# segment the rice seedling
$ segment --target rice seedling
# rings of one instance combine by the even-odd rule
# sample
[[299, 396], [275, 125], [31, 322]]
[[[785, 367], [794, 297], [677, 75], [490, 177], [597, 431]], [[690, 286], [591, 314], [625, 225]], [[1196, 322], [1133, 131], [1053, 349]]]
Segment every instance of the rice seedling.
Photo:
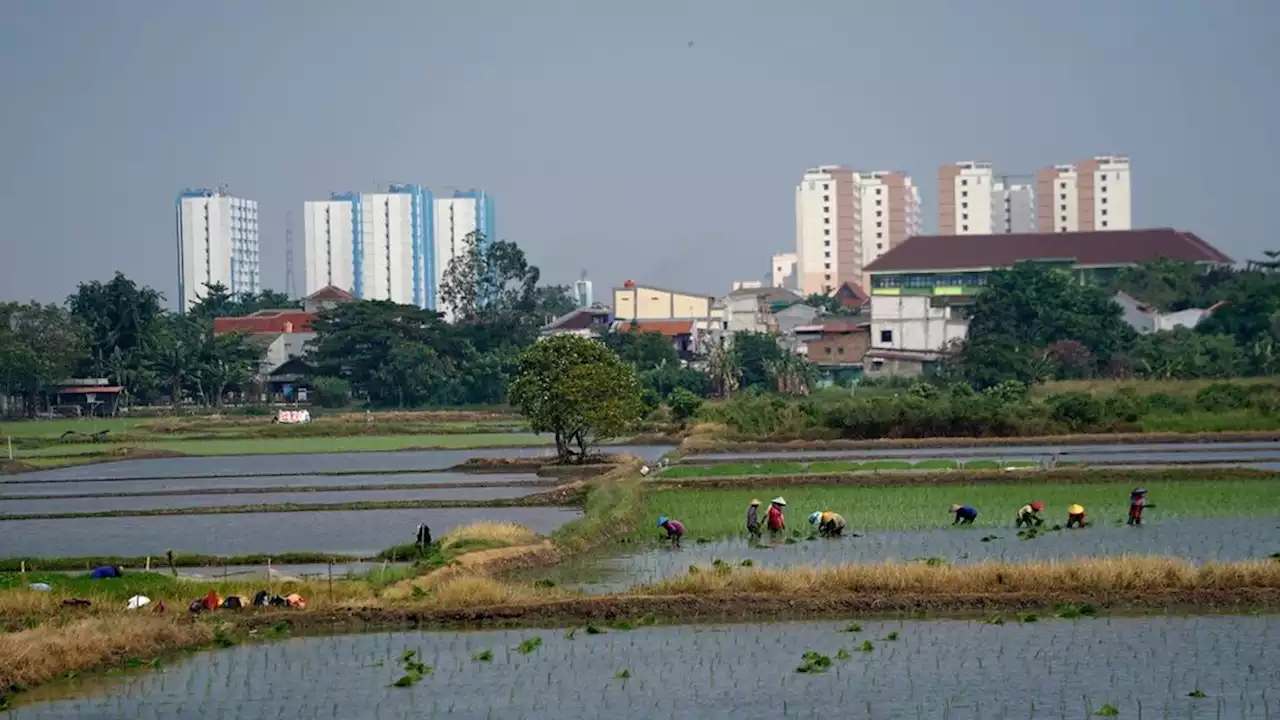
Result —
[[620, 669], [615, 675], [615, 679], [626, 679], [630, 678], [630, 674], [628, 669]]
[[1030, 613], [1022, 615], [1019, 619], [1021, 623], [1034, 623], [1039, 621], [1039, 616], [1034, 613]]
[[748, 558], [741, 561], [740, 566], [743, 567], [752, 567], [754, 564], [754, 560]]
[[[646, 516], [666, 515], [679, 518], [702, 539], [734, 537], [743, 534], [739, 512], [753, 495], [785, 494], [791, 508], [832, 510], [843, 514], [853, 530], [909, 530], [950, 527], [953, 519], [945, 510], [953, 503], [962, 501], [981, 510], [974, 526], [989, 529], [1009, 526], [1023, 497], [1044, 500], [1050, 520], [1065, 520], [1067, 506], [1077, 503], [1084, 505], [1099, 523], [1118, 519], [1123, 524], [1131, 482], [1128, 478], [1109, 482], [1085, 483], [1054, 483], [1036, 482], [956, 486], [940, 485], [914, 485], [856, 486], [828, 485], [769, 487], [767, 483], [747, 489], [674, 489], [650, 493], [645, 500]], [[1154, 497], [1159, 492], [1159, 507], [1149, 515], [1161, 519], [1259, 517], [1274, 516], [1274, 508], [1280, 507], [1280, 483], [1246, 479], [1144, 481]], [[653, 542], [652, 534], [645, 527], [638, 540]], [[987, 542], [999, 539], [998, 534], [986, 532]], [[789, 536], [799, 538], [805, 535], [797, 531]]]
[[491, 662], [493, 659], [493, 652], [489, 648], [476, 653], [472, 657], [473, 661], [482, 662]]
[[622, 619], [614, 622], [612, 626], [614, 629], [622, 631], [628, 631], [633, 629], [634, 625], [628, 620]]
[[856, 623], [851, 623], [845, 627], [843, 631], [849, 633], [854, 633], [861, 632], [863, 628], [860, 624]]
[[874, 648], [873, 644], [869, 640], [865, 640], [857, 649], [862, 652], [871, 652]]
[[529, 654], [537, 650], [542, 644], [542, 640], [540, 636], [535, 636], [522, 641], [516, 649], [520, 654]]
[[899, 639], [899, 632], [889, 632], [883, 640], [890, 641], [895, 641]]
[[588, 624], [585, 628], [586, 634], [591, 635], [605, 634], [606, 631], [592, 624]]
[[836, 659], [843, 660], [847, 660], [852, 657], [850, 653], [844, 648], [840, 648], [837, 652]]
[[1203, 698], [1207, 697], [1206, 693], [1199, 689], [1195, 689], [1187, 694], [1188, 697], [1195, 698]]
[[576, 633], [576, 628], [570, 628], [564, 632], [564, 640], [574, 640]]
[[406, 649], [398, 659], [404, 674], [391, 685], [395, 687], [410, 687], [417, 683], [426, 675], [434, 672], [434, 668], [426, 665], [421, 662], [418, 651]]
[[802, 664], [796, 668], [796, 673], [818, 673], [825, 672], [832, 664], [831, 658], [813, 651], [806, 651], [802, 656]]
[[1119, 710], [1114, 706], [1108, 703], [1103, 705], [1096, 711], [1092, 714], [1102, 717], [1112, 717], [1119, 716]]

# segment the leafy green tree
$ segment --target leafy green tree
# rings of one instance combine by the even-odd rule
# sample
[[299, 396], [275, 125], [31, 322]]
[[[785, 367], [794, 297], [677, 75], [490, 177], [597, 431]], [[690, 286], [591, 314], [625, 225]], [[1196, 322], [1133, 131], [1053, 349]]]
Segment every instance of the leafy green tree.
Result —
[[215, 407], [221, 407], [226, 393], [231, 390], [243, 390], [253, 382], [264, 354], [249, 342], [247, 335], [237, 332], [215, 335], [210, 326], [201, 329], [199, 358], [196, 373], [202, 393], [207, 392], [207, 402]]
[[309, 361], [315, 366], [317, 376], [340, 378], [348, 382], [354, 392], [368, 398], [372, 403], [390, 405], [415, 404], [426, 400], [452, 397], [460, 380], [457, 369], [474, 356], [473, 347], [435, 312], [387, 301], [364, 301], [342, 304], [322, 311], [312, 324], [318, 336], [310, 343]]
[[980, 387], [986, 387], [1006, 379], [1032, 383], [1051, 376], [1056, 370], [1054, 361], [1044, 348], [1060, 341], [1074, 341], [1084, 347], [1100, 362], [1106, 363], [1113, 354], [1122, 350], [1133, 336], [1133, 330], [1122, 320], [1122, 310], [1108, 290], [1095, 285], [1080, 284], [1070, 273], [1035, 263], [1019, 263], [1014, 268], [992, 272], [985, 287], [972, 306], [967, 338], [959, 359], [967, 379]]
[[635, 370], [602, 344], [584, 337], [561, 335], [541, 340], [521, 355], [518, 373], [510, 388], [510, 398], [528, 420], [534, 432], [552, 432], [560, 462], [570, 462], [583, 459], [594, 445], [603, 439], [616, 437], [628, 431], [642, 416], [644, 410]]
[[612, 350], [625, 362], [632, 364], [639, 373], [670, 366], [679, 366], [679, 360], [672, 341], [659, 333], [641, 332], [633, 326], [630, 330], [622, 332], [611, 331], [602, 334], [600, 341]]
[[458, 321], [473, 322], [506, 314], [530, 316], [537, 310], [537, 284], [541, 271], [535, 266], [529, 265], [522, 250], [514, 243], [506, 241], [491, 241], [478, 231], [466, 235], [463, 249], [450, 259], [439, 291], [444, 304]]
[[176, 316], [169, 319], [157, 330], [148, 350], [158, 380], [168, 391], [172, 406], [181, 405], [187, 387], [195, 384], [198, 379], [202, 361], [203, 341], [199, 324], [188, 318]]
[[701, 398], [693, 393], [683, 388], [677, 388], [667, 397], [667, 403], [671, 409], [673, 417], [683, 425], [695, 416], [701, 407], [703, 402]]
[[772, 369], [783, 357], [783, 351], [774, 336], [766, 333], [740, 332], [734, 335], [731, 350], [736, 365], [740, 373], [740, 384], [743, 389], [758, 386], [763, 386], [775, 390], [776, 378]]
[[1249, 362], [1248, 354], [1231, 335], [1206, 333], [1184, 328], [1144, 335], [1135, 342], [1132, 353], [1137, 369], [1142, 376], [1153, 379], [1191, 379], [1236, 377], [1244, 374]]
[[301, 308], [301, 303], [290, 298], [285, 294], [266, 289], [256, 294], [251, 293], [233, 294], [221, 283], [205, 284], [203, 296], [188, 310], [188, 315], [196, 319], [207, 321], [222, 317], [238, 317], [250, 315], [261, 310], [292, 309]]
[[36, 412], [40, 397], [48, 387], [71, 376], [77, 362], [83, 356], [85, 339], [83, 326], [66, 311], [55, 305], [0, 303], [0, 406], [5, 405], [10, 396], [19, 395], [24, 398], [26, 413], [31, 416]]
[[[83, 324], [87, 333], [87, 352], [76, 373], [96, 377], [106, 376], [112, 354], [118, 351], [129, 359], [113, 363], [118, 367], [142, 365], [143, 360], [137, 355], [147, 353], [157, 340], [161, 328], [164, 311], [161, 305], [164, 296], [149, 287], [141, 287], [120, 273], [106, 283], [95, 281], [80, 284], [76, 293], [68, 298], [69, 311]], [[115, 377], [116, 382], [125, 385], [120, 377]]]
[[344, 407], [350, 402], [350, 388], [347, 382], [341, 378], [320, 376], [312, 379], [310, 385], [310, 390], [314, 395], [316, 403], [324, 408], [335, 409]]
[[534, 292], [534, 307], [536, 315], [544, 322], [572, 312], [577, 306], [576, 300], [568, 286], [560, 285], [538, 286]]

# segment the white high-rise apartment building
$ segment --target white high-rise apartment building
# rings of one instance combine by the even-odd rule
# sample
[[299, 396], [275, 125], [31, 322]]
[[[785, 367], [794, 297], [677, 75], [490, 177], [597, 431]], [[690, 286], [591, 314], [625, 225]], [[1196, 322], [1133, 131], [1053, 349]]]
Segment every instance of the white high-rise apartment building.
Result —
[[982, 235], [996, 233], [992, 204], [992, 194], [995, 183], [991, 162], [962, 161], [938, 168], [938, 226], [940, 235], [975, 234]]
[[772, 258], [771, 273], [771, 283], [773, 287], [780, 287], [790, 289], [797, 289], [798, 285], [797, 270], [797, 256], [795, 252], [775, 254]]
[[384, 192], [335, 194], [329, 200], [305, 202], [304, 225], [307, 293], [311, 293], [331, 284], [345, 290], [360, 299], [376, 299], [440, 310], [439, 288], [450, 260], [462, 247], [466, 235], [477, 231], [492, 241], [495, 215], [491, 197], [480, 191], [456, 192], [449, 198], [436, 198], [432, 192], [419, 185], [392, 185]]
[[1096, 156], [1073, 165], [1059, 165], [1038, 171], [1036, 193], [1038, 232], [1060, 232], [1126, 230], [1132, 229], [1130, 161], [1126, 156]]
[[176, 202], [176, 212], [178, 260], [178, 311], [184, 313], [204, 296], [207, 285], [221, 284], [234, 294], [257, 294], [260, 289], [260, 275], [258, 205], [256, 201], [229, 196], [223, 190], [191, 189], [180, 193]]
[[1005, 185], [998, 181], [993, 187], [991, 195], [991, 212], [993, 220], [992, 234], [1023, 234], [1036, 232], [1036, 210], [1034, 190], [1030, 185], [1016, 184]]
[[797, 287], [802, 294], [834, 293], [845, 281], [864, 286], [862, 267], [920, 230], [920, 210], [919, 195], [909, 176], [899, 172], [860, 172], [840, 166], [832, 165], [807, 169], [796, 191], [796, 237], [795, 272]]

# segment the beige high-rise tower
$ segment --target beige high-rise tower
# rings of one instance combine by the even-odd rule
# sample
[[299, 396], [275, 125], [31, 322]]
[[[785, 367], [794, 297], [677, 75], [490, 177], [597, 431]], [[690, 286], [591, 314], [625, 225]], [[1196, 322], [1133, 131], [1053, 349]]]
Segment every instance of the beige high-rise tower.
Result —
[[920, 231], [920, 204], [918, 190], [906, 174], [899, 172], [859, 172], [843, 166], [829, 165], [806, 170], [796, 192], [796, 274], [802, 294], [833, 293], [846, 281], [864, 286], [863, 271], [865, 265]]
[[1037, 228], [1039, 232], [1060, 232], [1126, 230], [1132, 229], [1130, 166], [1129, 158], [1121, 156], [1098, 156], [1072, 165], [1060, 165], [1039, 170], [1036, 177]]
[[963, 161], [940, 167], [938, 173], [938, 235], [974, 234], [990, 234], [994, 232], [992, 197], [995, 184], [991, 162]]

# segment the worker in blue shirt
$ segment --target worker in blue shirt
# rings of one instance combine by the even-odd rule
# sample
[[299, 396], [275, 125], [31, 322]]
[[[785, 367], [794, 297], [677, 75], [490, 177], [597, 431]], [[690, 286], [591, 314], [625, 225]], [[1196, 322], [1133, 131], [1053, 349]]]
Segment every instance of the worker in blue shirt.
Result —
[[972, 524], [978, 515], [977, 509], [969, 505], [952, 504], [950, 511], [956, 516], [952, 524]]

